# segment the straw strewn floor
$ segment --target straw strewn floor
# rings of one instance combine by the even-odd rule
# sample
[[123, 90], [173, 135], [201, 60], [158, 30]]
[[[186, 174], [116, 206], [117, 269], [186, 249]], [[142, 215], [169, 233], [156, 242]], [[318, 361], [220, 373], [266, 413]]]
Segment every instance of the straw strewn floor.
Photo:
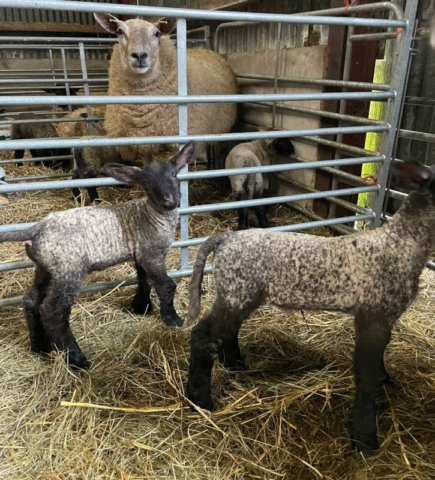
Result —
[[[143, 317], [132, 314], [128, 308], [134, 287], [81, 296], [72, 311], [72, 327], [78, 341], [93, 364], [89, 372], [71, 372], [59, 356], [48, 361], [31, 354], [21, 306], [0, 309], [1, 336], [0, 341], [0, 478], [9, 480], [120, 479], [184, 479], [188, 480], [259, 479], [435, 479], [435, 375], [434, 272], [424, 271], [419, 298], [394, 329], [392, 342], [387, 351], [386, 364], [395, 382], [379, 401], [380, 452], [373, 455], [361, 455], [350, 451], [346, 426], [353, 395], [351, 364], [353, 345], [352, 321], [344, 315], [323, 312], [286, 314], [271, 307], [262, 307], [244, 326], [241, 333], [241, 347], [251, 370], [240, 374], [229, 373], [219, 365], [214, 369], [213, 388], [217, 410], [210, 415], [191, 414], [183, 395], [189, 356], [189, 331], [164, 328], [157, 315]], [[14, 194], [8, 207], [0, 207], [0, 223], [36, 221], [52, 210], [69, 208], [73, 205], [68, 191]], [[190, 223], [192, 235], [201, 236], [236, 227], [237, 221], [233, 211], [194, 216]], [[31, 280], [31, 269], [0, 274], [0, 298], [21, 294]], [[211, 203], [226, 198], [229, 192], [216, 183], [199, 182], [192, 186], [193, 202]], [[89, 275], [88, 282], [103, 281], [133, 276], [131, 265], [121, 265], [105, 272]], [[302, 218], [283, 207], [275, 207], [268, 213], [274, 224], [294, 223]], [[21, 245], [1, 244], [0, 261], [26, 259]], [[126, 200], [140, 191], [101, 188], [101, 197], [111, 202]], [[187, 305], [187, 279], [178, 280], [176, 308], [184, 315]], [[208, 308], [213, 300], [212, 278], [207, 276], [204, 283], [203, 307]], [[7, 167], [8, 175], [34, 174], [46, 169], [28, 166], [21, 169]], [[178, 252], [170, 252], [168, 270], [178, 267]]]

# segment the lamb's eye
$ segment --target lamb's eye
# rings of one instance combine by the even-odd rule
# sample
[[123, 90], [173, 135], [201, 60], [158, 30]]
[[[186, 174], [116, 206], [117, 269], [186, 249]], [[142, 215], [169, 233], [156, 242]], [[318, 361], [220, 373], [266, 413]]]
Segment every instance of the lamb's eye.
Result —
[[174, 178], [177, 177], [177, 173], [174, 171], [173, 170], [172, 175]]
[[158, 30], [157, 29], [154, 33], [154, 37], [159, 38], [160, 34], [160, 31]]
[[116, 34], [119, 35], [123, 35], [124, 33], [123, 29], [122, 28], [118, 28], [116, 31]]

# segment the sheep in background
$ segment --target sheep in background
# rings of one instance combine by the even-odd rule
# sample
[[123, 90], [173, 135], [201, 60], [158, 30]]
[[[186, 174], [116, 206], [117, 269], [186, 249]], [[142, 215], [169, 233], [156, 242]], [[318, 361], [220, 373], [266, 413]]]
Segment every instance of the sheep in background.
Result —
[[152, 310], [150, 295], [151, 284], [155, 288], [160, 301], [160, 311], [163, 322], [169, 326], [182, 326], [182, 321], [174, 309], [173, 302], [176, 285], [166, 273], [165, 258], [172, 242], [178, 219], [177, 208], [180, 196], [180, 185], [176, 175], [180, 169], [191, 161], [194, 153], [194, 143], [188, 143], [181, 151], [165, 162], [154, 162], [142, 169], [116, 164], [104, 165], [105, 172], [123, 183], [141, 185], [147, 193], [147, 197], [107, 207], [86, 207], [51, 213], [33, 227], [23, 231], [0, 233], [0, 242], [11, 241], [25, 241], [27, 254], [35, 264], [34, 284], [26, 293], [23, 300], [26, 318], [30, 333], [31, 348], [35, 352], [49, 353], [54, 347], [65, 352], [71, 365], [81, 368], [89, 368], [89, 363], [76, 341], [69, 327], [69, 316], [82, 281], [88, 272], [105, 269], [116, 264], [133, 260], [136, 266], [139, 284], [132, 305], [134, 312], [143, 314]]
[[[76, 121], [74, 122], [59, 122], [57, 128], [57, 132], [60, 137], [81, 137], [85, 136], [90, 135], [90, 132], [88, 122], [84, 121]], [[73, 111], [65, 115], [62, 119], [83, 119], [88, 117], [87, 108], [83, 107]], [[91, 108], [91, 113], [93, 117], [104, 117], [105, 113], [105, 105], [100, 105]]]
[[[118, 36], [119, 44], [114, 46], [110, 62], [109, 75], [109, 95], [176, 95], [178, 90], [177, 81], [177, 53], [173, 42], [166, 33], [170, 33], [173, 27], [173, 22], [161, 23], [158, 28], [153, 24], [137, 18], [123, 22], [112, 15], [95, 13], [94, 17], [105, 30]], [[110, 137], [117, 137], [178, 135], [178, 106], [171, 104], [152, 105], [140, 104], [124, 104], [120, 105], [108, 105], [104, 125]], [[234, 73], [222, 57], [212, 51], [200, 48], [187, 50], [187, 79], [189, 95], [229, 95], [238, 93], [238, 87]], [[188, 134], [215, 134], [229, 132], [236, 119], [236, 105], [228, 103], [214, 104], [188, 104]], [[150, 161], [152, 152], [158, 145], [137, 145], [116, 147], [123, 159], [131, 161]], [[199, 147], [196, 153], [197, 157], [205, 155], [204, 145]]]
[[[275, 154], [289, 156], [294, 154], [294, 147], [291, 141], [286, 138], [280, 138], [276, 139], [258, 139], [251, 142], [239, 144], [232, 149], [226, 158], [225, 167], [226, 169], [253, 167], [259, 167], [269, 159], [271, 155]], [[257, 199], [263, 198], [263, 178], [261, 173], [255, 174], [230, 176], [232, 191], [238, 201]], [[266, 215], [264, 206], [253, 207], [259, 223], [259, 228], [268, 228], [269, 224]], [[248, 228], [248, 208], [238, 208], [239, 215], [238, 230], [243, 230]]]
[[[67, 96], [68, 94], [67, 90], [65, 86], [58, 86], [56, 83], [54, 87], [43, 88], [43, 91], [50, 95], [61, 96]], [[68, 111], [69, 104], [57, 104], [52, 106], [52, 112], [61, 112]], [[69, 86], [69, 96], [76, 96], [81, 87], [75, 87]], [[75, 105], [71, 106], [72, 110], [79, 108], [81, 108]]]
[[[49, 122], [43, 123], [32, 123], [12, 124], [11, 129], [11, 140], [26, 139], [49, 138], [58, 138], [58, 135], [53, 125]], [[30, 152], [33, 158], [62, 156], [71, 155], [71, 150], [68, 148], [41, 148], [37, 149], [30, 149]], [[34, 114], [34, 113], [29, 112], [27, 113], [22, 113], [15, 117], [15, 120], [49, 119], [48, 117]], [[52, 166], [59, 161], [65, 169], [70, 164], [70, 160], [52, 161], [44, 161], [41, 162], [46, 166]], [[16, 149], [14, 152], [14, 159], [22, 159], [25, 151]]]
[[[95, 147], [89, 146], [87, 147], [77, 147], [73, 149], [74, 161], [74, 168], [72, 178], [74, 179], [95, 178], [99, 176], [102, 166], [108, 163], [116, 163], [122, 161], [121, 157], [114, 146]], [[101, 123], [97, 122], [93, 122], [94, 132], [99, 136], [106, 136], [107, 133]], [[91, 202], [100, 201], [96, 187], [87, 187], [87, 189]], [[79, 188], [72, 188], [72, 194], [76, 200], [80, 200], [81, 194]], [[96, 136], [87, 136], [80, 139], [87, 139], [96, 138]]]
[[403, 187], [412, 190], [390, 223], [376, 230], [356, 233], [348, 236], [327, 238], [297, 233], [275, 233], [258, 229], [211, 236], [200, 248], [194, 267], [190, 288], [190, 303], [187, 323], [191, 323], [200, 313], [200, 290], [205, 262], [210, 252], [214, 252], [213, 273], [216, 295], [212, 308], [193, 329], [191, 339], [191, 356], [187, 392], [188, 399], [201, 407], [210, 410], [213, 405], [210, 394], [211, 370], [214, 360], [217, 356], [229, 368], [244, 367], [238, 343], [238, 332], [243, 321], [261, 304], [269, 303], [287, 310], [321, 310], [340, 311], [355, 316], [355, 341], [354, 368], [356, 395], [350, 418], [349, 429], [353, 446], [360, 450], [378, 449], [375, 406], [375, 400], [383, 384], [390, 380], [382, 358], [390, 339], [392, 326], [416, 297], [420, 275], [434, 246], [435, 216], [435, 166], [394, 162], [393, 166]]

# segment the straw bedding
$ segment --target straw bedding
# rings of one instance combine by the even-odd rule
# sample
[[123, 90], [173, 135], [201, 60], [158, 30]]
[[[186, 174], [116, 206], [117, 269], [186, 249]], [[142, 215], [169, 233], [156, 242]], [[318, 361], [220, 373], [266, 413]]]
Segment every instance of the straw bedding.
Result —
[[[132, 314], [128, 308], [134, 287], [118, 288], [113, 291], [82, 295], [72, 310], [72, 327], [80, 345], [93, 364], [89, 372], [71, 372], [59, 356], [45, 360], [31, 353], [22, 308], [18, 306], [0, 309], [1, 336], [0, 341], [0, 478], [37, 480], [90, 479], [217, 479], [435, 479], [435, 375], [433, 371], [435, 344], [433, 308], [435, 297], [433, 272], [424, 271], [418, 299], [394, 329], [391, 345], [387, 348], [386, 363], [395, 382], [379, 400], [380, 453], [364, 456], [350, 451], [346, 425], [353, 394], [351, 363], [353, 347], [353, 329], [351, 319], [341, 314], [318, 312], [295, 312], [288, 314], [267, 306], [260, 308], [241, 330], [241, 347], [251, 370], [234, 375], [217, 365], [213, 378], [213, 396], [216, 401], [216, 412], [191, 413], [182, 392], [187, 375], [189, 348], [189, 331], [164, 328], [157, 315], [140, 317]], [[0, 208], [1, 223], [35, 221], [53, 210], [71, 208], [71, 193], [66, 190], [12, 195], [10, 205]], [[189, 223], [193, 236], [202, 236], [237, 227], [236, 213], [223, 211], [194, 216]], [[0, 274], [0, 298], [21, 294], [31, 281], [31, 269]], [[212, 203], [227, 198], [229, 191], [219, 182], [198, 182], [192, 186], [192, 202]], [[134, 272], [131, 265], [126, 264], [89, 276], [87, 283], [131, 277]], [[273, 207], [268, 215], [274, 225], [305, 220], [283, 207]], [[100, 197], [111, 202], [126, 200], [141, 193], [137, 190], [102, 188]], [[0, 262], [26, 259], [21, 245], [3, 244], [0, 248]], [[182, 315], [186, 312], [188, 281], [179, 279], [175, 306]], [[48, 172], [41, 166], [7, 167], [8, 176]], [[213, 279], [208, 275], [204, 282], [203, 306], [208, 309], [213, 299]], [[174, 250], [168, 257], [168, 270], [179, 267], [178, 252]], [[316, 234], [327, 234], [327, 230], [317, 229]]]

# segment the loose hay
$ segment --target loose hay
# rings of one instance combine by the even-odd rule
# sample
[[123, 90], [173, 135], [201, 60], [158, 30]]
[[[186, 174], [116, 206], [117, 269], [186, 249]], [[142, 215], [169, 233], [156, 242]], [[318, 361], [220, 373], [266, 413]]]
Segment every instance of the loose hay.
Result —
[[[191, 413], [184, 395], [189, 353], [189, 331], [168, 329], [161, 324], [158, 314], [144, 317], [133, 315], [128, 308], [134, 287], [118, 288], [113, 291], [82, 295], [72, 310], [72, 327], [79, 342], [92, 364], [90, 372], [74, 372], [68, 369], [61, 354], [46, 360], [31, 354], [21, 306], [0, 309], [0, 360], [2, 395], [0, 399], [0, 479], [58, 480], [71, 479], [217, 479], [431, 479], [435, 478], [435, 414], [434, 389], [435, 324], [431, 307], [435, 299], [434, 272], [424, 271], [418, 299], [396, 326], [386, 354], [386, 363], [395, 382], [379, 401], [380, 453], [367, 456], [350, 451], [346, 424], [354, 393], [351, 366], [353, 347], [353, 326], [348, 316], [334, 313], [295, 312], [287, 314], [268, 306], [260, 308], [241, 330], [241, 347], [251, 370], [235, 375], [216, 365], [213, 376], [213, 393], [217, 410], [210, 415]], [[1, 223], [36, 221], [51, 211], [73, 207], [70, 191], [51, 192], [35, 192], [12, 196], [8, 208], [0, 207]], [[193, 216], [189, 226], [193, 235], [198, 237], [237, 227], [237, 216], [234, 212], [222, 211]], [[1, 274], [0, 298], [21, 294], [30, 282], [32, 271], [28, 269]], [[220, 182], [195, 182], [191, 202], [213, 203], [229, 196], [229, 189], [221, 188]], [[88, 283], [134, 276], [133, 266], [125, 264], [89, 276]], [[303, 218], [278, 205], [268, 212], [272, 224], [295, 223]], [[110, 202], [123, 201], [141, 193], [135, 190], [101, 188], [101, 197]], [[0, 261], [26, 260], [21, 244], [1, 244]], [[186, 311], [188, 280], [179, 279], [175, 305], [182, 315]], [[7, 167], [8, 175], [36, 174], [48, 170], [30, 165], [21, 168]], [[208, 275], [204, 282], [203, 304], [206, 310], [213, 300], [213, 282]], [[179, 266], [178, 252], [174, 250], [168, 257], [168, 270]]]

